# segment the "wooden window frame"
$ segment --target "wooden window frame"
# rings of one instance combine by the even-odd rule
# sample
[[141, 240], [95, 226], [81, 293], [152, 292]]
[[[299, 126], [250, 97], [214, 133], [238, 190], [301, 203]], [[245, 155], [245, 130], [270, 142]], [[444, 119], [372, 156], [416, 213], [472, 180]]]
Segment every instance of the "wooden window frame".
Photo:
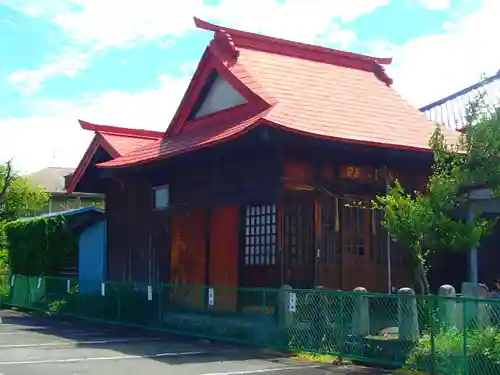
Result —
[[[341, 205], [341, 220], [340, 224], [341, 232], [341, 244], [342, 256], [347, 264], [355, 264], [360, 265], [370, 261], [371, 234], [371, 225], [370, 216], [371, 212], [366, 208], [356, 207], [346, 207], [344, 202], [350, 201], [354, 202], [359, 201], [366, 201], [365, 197], [352, 197], [348, 196], [340, 199]], [[355, 229], [353, 234], [347, 220], [355, 221]], [[348, 219], [347, 215], [353, 215], [356, 217], [350, 216]]]
[[244, 247], [243, 264], [246, 266], [274, 266], [277, 264], [278, 230], [278, 208], [276, 203], [268, 203], [266, 204], [250, 204], [245, 206], [243, 228]]

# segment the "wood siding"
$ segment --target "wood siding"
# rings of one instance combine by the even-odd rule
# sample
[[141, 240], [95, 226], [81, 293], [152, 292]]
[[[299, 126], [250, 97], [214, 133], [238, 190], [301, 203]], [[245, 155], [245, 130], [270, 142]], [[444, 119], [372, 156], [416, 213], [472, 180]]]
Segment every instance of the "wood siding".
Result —
[[[381, 224], [382, 213], [373, 209], [371, 201], [386, 191], [382, 171], [368, 161], [364, 164], [349, 164], [331, 157], [330, 161], [320, 158], [317, 154], [304, 151], [301, 156], [296, 150], [287, 156], [284, 168], [284, 194], [282, 198], [283, 218], [281, 250], [283, 254], [284, 282], [294, 287], [309, 288], [319, 285], [333, 289], [351, 290], [361, 285], [372, 291], [382, 292], [389, 290], [389, 272], [391, 272], [392, 285], [396, 287], [412, 285], [412, 272], [410, 267], [403, 262], [401, 254], [388, 240], [388, 236]], [[392, 165], [388, 168], [390, 175], [398, 178], [409, 191], [422, 187], [422, 174], [406, 173], [402, 166]], [[389, 270], [388, 247], [391, 253]]]
[[[172, 218], [172, 238], [171, 261], [171, 284], [174, 284], [171, 293], [171, 297], [175, 300], [176, 304], [191, 308], [201, 308], [202, 298], [204, 291], [200, 286], [205, 285], [206, 255], [206, 210], [202, 208], [194, 208], [175, 213]], [[189, 285], [185, 288], [183, 285]]]
[[[350, 289], [362, 285], [373, 291], [386, 291], [388, 287], [387, 274], [387, 238], [378, 218], [370, 208], [345, 207], [346, 198], [368, 202], [386, 189], [383, 181], [359, 181], [341, 176], [341, 166], [349, 164], [376, 168], [388, 163], [390, 169], [409, 172], [400, 176], [402, 183], [411, 189], [421, 186], [424, 166], [410, 170], [404, 166], [416, 158], [363, 147], [340, 145], [294, 136], [277, 134], [276, 130], [252, 132], [236, 141], [135, 169], [108, 172], [106, 201], [108, 220], [108, 274], [111, 279], [147, 282], [169, 282], [187, 284], [208, 284], [232, 287], [237, 285], [254, 287], [263, 286], [277, 287], [284, 283], [299, 287], [313, 287], [319, 284], [332, 289]], [[163, 211], [154, 211], [152, 205], [152, 187], [170, 184], [170, 207]], [[409, 285], [408, 277], [411, 273], [401, 262], [397, 253], [391, 255], [394, 286]], [[185, 303], [193, 307], [201, 292], [200, 288]], [[235, 308], [234, 296], [228, 299], [227, 310]], [[268, 232], [263, 220], [275, 220]], [[254, 235], [246, 235], [246, 231], [254, 229]], [[277, 211], [272, 215], [267, 214], [267, 209]]]
[[212, 210], [210, 217], [210, 236], [209, 253], [208, 284], [217, 288], [217, 299], [216, 310], [229, 311], [235, 311], [237, 307], [238, 270], [239, 236], [239, 207], [235, 205], [231, 206], [227, 206], [217, 207]]
[[150, 199], [150, 187], [148, 183], [137, 179], [123, 178], [110, 180], [108, 184], [108, 190], [106, 197], [108, 232], [108, 275], [110, 279], [115, 280], [145, 282], [152, 283], [152, 250], [151, 233], [149, 229]]

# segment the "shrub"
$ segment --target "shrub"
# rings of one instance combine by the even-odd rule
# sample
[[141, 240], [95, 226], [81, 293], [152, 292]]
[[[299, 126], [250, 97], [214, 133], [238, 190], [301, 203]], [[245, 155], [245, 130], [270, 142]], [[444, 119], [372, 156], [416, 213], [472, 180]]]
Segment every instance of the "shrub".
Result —
[[[467, 365], [469, 375], [490, 374], [496, 374], [500, 373], [500, 330], [497, 328], [486, 328], [470, 330], [466, 333], [466, 340], [464, 340], [464, 333], [456, 329], [449, 329], [436, 334], [433, 345], [431, 335], [427, 333], [423, 334], [418, 344], [410, 354], [407, 363], [408, 367], [426, 370], [434, 370], [437, 374], [456, 375], [462, 375]], [[464, 350], [465, 341], [467, 344], [467, 351]]]

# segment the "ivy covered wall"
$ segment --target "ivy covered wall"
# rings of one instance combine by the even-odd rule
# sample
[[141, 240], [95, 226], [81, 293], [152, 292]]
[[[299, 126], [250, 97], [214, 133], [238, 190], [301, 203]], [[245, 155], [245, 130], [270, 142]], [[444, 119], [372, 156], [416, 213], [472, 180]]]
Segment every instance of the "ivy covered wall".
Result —
[[1, 221], [0, 222], [0, 275], [3, 273], [7, 272], [8, 264], [8, 253], [6, 240], [5, 231], [5, 222]]

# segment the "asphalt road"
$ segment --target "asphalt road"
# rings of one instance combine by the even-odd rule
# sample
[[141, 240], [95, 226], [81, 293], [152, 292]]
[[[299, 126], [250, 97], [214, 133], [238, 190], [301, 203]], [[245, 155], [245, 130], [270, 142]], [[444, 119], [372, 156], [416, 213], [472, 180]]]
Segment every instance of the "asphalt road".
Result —
[[7, 311], [0, 311], [1, 320], [0, 327], [0, 375], [121, 375], [134, 374], [163, 375], [250, 375], [254, 374], [285, 375], [344, 375], [379, 374], [373, 370], [361, 369], [350, 366], [346, 367], [331, 366], [299, 362], [289, 358], [272, 356], [251, 348], [205, 342], [198, 340], [140, 330], [109, 326], [81, 321], [33, 316]]

